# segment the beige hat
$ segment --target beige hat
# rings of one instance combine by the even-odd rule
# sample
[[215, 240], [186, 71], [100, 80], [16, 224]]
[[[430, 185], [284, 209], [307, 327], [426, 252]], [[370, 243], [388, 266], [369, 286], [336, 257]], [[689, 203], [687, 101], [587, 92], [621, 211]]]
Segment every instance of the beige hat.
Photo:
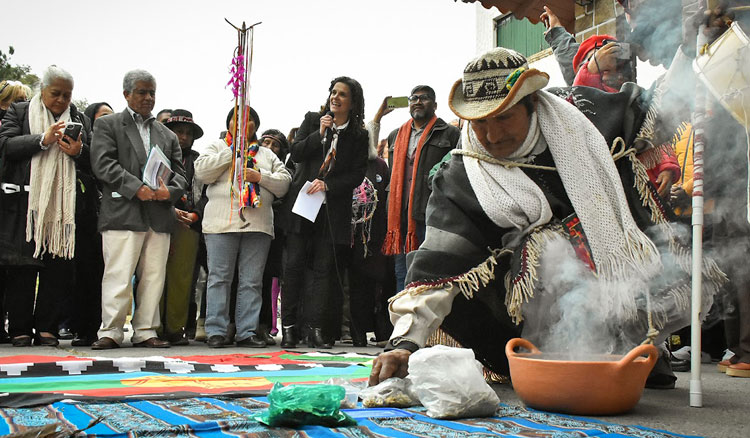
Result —
[[536, 69], [529, 69], [527, 59], [518, 52], [506, 48], [498, 47], [483, 54], [469, 63], [464, 70], [463, 78], [457, 81], [450, 92], [449, 101], [450, 108], [458, 117], [469, 120], [476, 120], [500, 114], [517, 103], [524, 97], [546, 86], [549, 81], [549, 75]]

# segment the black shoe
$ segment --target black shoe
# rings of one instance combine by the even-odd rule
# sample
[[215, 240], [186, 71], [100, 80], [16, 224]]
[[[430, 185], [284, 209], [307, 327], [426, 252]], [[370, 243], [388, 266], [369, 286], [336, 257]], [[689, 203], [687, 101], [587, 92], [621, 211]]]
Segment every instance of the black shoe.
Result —
[[276, 342], [274, 338], [270, 335], [268, 327], [264, 325], [259, 325], [257, 331], [256, 329], [256, 334], [264, 341], [267, 346], [271, 346], [276, 345]]
[[672, 370], [678, 372], [685, 372], [690, 370], [690, 360], [683, 360], [679, 359], [673, 355], [672, 355], [670, 351], [669, 356], [670, 365]]
[[283, 348], [296, 348], [298, 341], [294, 325], [289, 327], [282, 327], [282, 340], [280, 346]]
[[209, 348], [222, 348], [226, 346], [227, 342], [225, 337], [221, 335], [213, 335], [208, 338], [207, 344]]
[[165, 340], [169, 342], [171, 346], [185, 346], [189, 345], [189, 341], [187, 336], [183, 333], [173, 333], [165, 336]]
[[308, 345], [310, 348], [331, 349], [334, 344], [327, 342], [323, 336], [321, 328], [311, 328], [308, 337]]
[[69, 329], [64, 327], [58, 330], [58, 337], [59, 339], [68, 340], [72, 339], [75, 337], [73, 332]]
[[249, 337], [245, 339], [236, 341], [236, 347], [262, 348], [266, 347], [266, 343], [261, 337], [256, 334], [254, 334]]
[[31, 346], [32, 344], [32, 337], [28, 335], [22, 335], [11, 338], [11, 342], [13, 347], [24, 347]]
[[98, 338], [95, 334], [94, 336], [76, 336], [71, 342], [71, 346], [79, 347], [82, 346], [90, 346], [99, 339]]
[[52, 347], [56, 347], [60, 344], [57, 338], [53, 336], [36, 335], [34, 338], [34, 345], [41, 346]]

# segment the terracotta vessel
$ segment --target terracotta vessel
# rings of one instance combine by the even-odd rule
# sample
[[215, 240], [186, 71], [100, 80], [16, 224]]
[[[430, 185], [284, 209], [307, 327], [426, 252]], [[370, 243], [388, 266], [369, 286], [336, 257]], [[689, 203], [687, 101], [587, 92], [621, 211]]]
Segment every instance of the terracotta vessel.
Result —
[[[658, 350], [652, 345], [641, 345], [633, 349], [623, 357], [611, 355], [597, 355], [586, 361], [560, 360], [561, 354], [544, 354], [529, 341], [521, 338], [514, 338], [507, 343], [506, 350], [514, 391], [527, 406], [546, 411], [584, 415], [611, 415], [626, 412], [633, 408], [640, 399], [646, 380], [658, 357]], [[517, 353], [513, 351], [518, 347], [526, 348], [531, 353]]]

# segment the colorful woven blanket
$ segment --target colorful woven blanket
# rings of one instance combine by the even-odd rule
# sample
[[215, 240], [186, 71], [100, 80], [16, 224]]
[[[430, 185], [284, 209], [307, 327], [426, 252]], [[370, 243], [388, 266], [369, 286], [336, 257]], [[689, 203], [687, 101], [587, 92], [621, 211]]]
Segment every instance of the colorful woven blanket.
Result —
[[224, 394], [266, 395], [274, 383], [318, 383], [334, 377], [357, 381], [366, 381], [371, 369], [372, 356], [351, 353], [341, 354], [311, 353], [307, 354], [280, 351], [254, 355], [238, 354], [219, 356], [144, 357], [103, 358], [40, 356], [20, 356], [0, 357], [0, 407], [17, 407], [50, 403], [64, 399], [85, 400], [120, 400], [128, 398], [174, 398]]
[[265, 397], [251, 398], [202, 397], [189, 399], [116, 402], [57, 402], [48, 406], [32, 408], [0, 408], [0, 435], [11, 433], [25, 433], [29, 436], [48, 436], [55, 431], [70, 435], [75, 431], [85, 429], [80, 435], [119, 438], [146, 436], [193, 437], [212, 438], [261, 436], [266, 437], [420, 437], [443, 438], [538, 437], [560, 438], [585, 437], [611, 437], [672, 438], [685, 436], [637, 426], [624, 426], [583, 418], [551, 414], [513, 406], [501, 406], [494, 417], [452, 421], [436, 420], [423, 415], [424, 409], [359, 409], [343, 410], [358, 421], [356, 426], [329, 429], [321, 426], [307, 426], [297, 429], [267, 427], [252, 419], [268, 407]]

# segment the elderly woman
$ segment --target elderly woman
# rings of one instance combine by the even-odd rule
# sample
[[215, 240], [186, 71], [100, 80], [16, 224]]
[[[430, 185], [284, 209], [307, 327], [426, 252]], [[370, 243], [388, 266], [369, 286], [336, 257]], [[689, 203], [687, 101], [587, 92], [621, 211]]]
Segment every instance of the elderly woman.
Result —
[[226, 137], [212, 142], [206, 146], [194, 164], [196, 178], [208, 185], [206, 194], [209, 200], [205, 207], [202, 228], [205, 238], [208, 256], [207, 312], [205, 324], [209, 348], [220, 348], [228, 344], [228, 336], [230, 292], [236, 266], [238, 266], [238, 280], [235, 318], [236, 330], [235, 340], [238, 347], [262, 348], [266, 346], [265, 340], [258, 335], [258, 321], [262, 300], [261, 296], [262, 278], [270, 245], [274, 235], [274, 223], [272, 205], [275, 198], [285, 196], [292, 178], [280, 159], [269, 149], [259, 145], [256, 134], [260, 121], [256, 112], [247, 106], [249, 114], [244, 123], [246, 143], [243, 148], [238, 147], [240, 140], [234, 138], [236, 121], [243, 118], [236, 116], [234, 108], [228, 113], [226, 126], [228, 130]]
[[[69, 273], [74, 272], [73, 258], [75, 251], [77, 171], [90, 174], [88, 147], [90, 133], [89, 122], [71, 103], [74, 81], [69, 73], [57, 66], [50, 66], [44, 71], [40, 93], [29, 102], [16, 103], [10, 106], [0, 130], [0, 152], [2, 156], [2, 189], [0, 206], [0, 264], [6, 272], [6, 302], [8, 306], [9, 332], [14, 346], [30, 346], [33, 338], [36, 345], [53, 346], [59, 344], [56, 336], [60, 295], [69, 291], [74, 277]], [[66, 127], [71, 121], [83, 124], [80, 133], [74, 138], [64, 135]], [[39, 283], [35, 304], [35, 287], [38, 271]]]

